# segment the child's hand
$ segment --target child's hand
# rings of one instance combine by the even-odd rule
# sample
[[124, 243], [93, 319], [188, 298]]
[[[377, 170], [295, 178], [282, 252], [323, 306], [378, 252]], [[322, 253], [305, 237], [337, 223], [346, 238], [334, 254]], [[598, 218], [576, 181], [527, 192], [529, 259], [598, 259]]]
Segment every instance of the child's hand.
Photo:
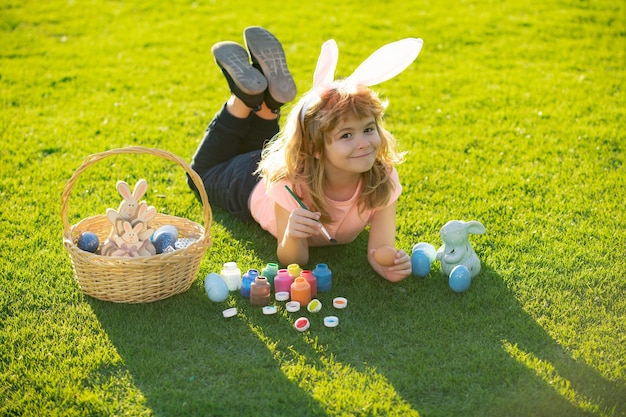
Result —
[[411, 260], [408, 254], [403, 250], [398, 250], [394, 261], [394, 265], [388, 267], [384, 267], [384, 276], [390, 281], [396, 282], [401, 280], [409, 276], [412, 271]]
[[291, 238], [306, 239], [316, 234], [319, 234], [321, 225], [318, 221], [320, 214], [319, 212], [313, 212], [300, 208], [296, 208], [290, 213], [286, 230], [286, 235]]
[[[411, 260], [408, 254], [403, 250], [397, 250], [393, 266], [383, 266], [377, 263], [375, 269], [379, 271], [383, 277], [390, 281], [395, 282], [402, 280], [409, 276], [412, 272]], [[376, 262], [373, 258], [376, 249], [371, 249], [369, 252], [371, 261]]]

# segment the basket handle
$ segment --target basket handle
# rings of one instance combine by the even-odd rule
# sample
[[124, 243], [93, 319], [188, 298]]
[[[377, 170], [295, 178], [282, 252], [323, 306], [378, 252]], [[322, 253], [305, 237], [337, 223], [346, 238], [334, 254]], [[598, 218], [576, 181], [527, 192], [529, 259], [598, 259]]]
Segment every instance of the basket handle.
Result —
[[101, 160], [111, 156], [123, 154], [145, 154], [158, 156], [167, 160], [174, 162], [184, 169], [189, 175], [196, 187], [199, 193], [203, 207], [204, 233], [202, 240], [205, 241], [211, 237], [209, 233], [212, 217], [212, 213], [204, 185], [198, 174], [181, 158], [167, 151], [154, 148], [149, 148], [141, 146], [131, 146], [89, 155], [68, 181], [65, 185], [62, 195], [62, 202], [61, 213], [64, 229], [64, 234], [69, 237], [71, 227], [68, 218], [68, 203], [71, 192], [81, 174], [88, 168]]

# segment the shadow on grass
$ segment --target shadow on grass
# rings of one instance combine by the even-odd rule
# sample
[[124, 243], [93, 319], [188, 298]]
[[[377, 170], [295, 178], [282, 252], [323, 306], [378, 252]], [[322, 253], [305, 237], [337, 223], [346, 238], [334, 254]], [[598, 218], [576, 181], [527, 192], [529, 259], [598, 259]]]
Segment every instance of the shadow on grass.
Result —
[[[572, 358], [522, 307], [496, 272], [487, 267], [464, 294], [454, 294], [436, 269], [422, 283], [416, 279], [396, 287], [383, 282], [373, 282], [369, 292], [360, 294], [362, 298], [352, 300], [351, 306], [366, 305], [362, 319], [371, 323], [372, 331], [368, 333], [359, 328], [345, 330], [350, 333], [346, 339], [322, 342], [332, 343], [337, 360], [357, 366], [364, 364], [375, 367], [415, 409], [428, 416], [435, 415], [576, 416], [580, 415], [619, 416], [626, 414], [626, 387], [607, 379], [582, 360]], [[373, 344], [371, 351], [362, 350], [360, 358], [351, 357], [351, 345]], [[378, 294], [389, 294], [390, 302], [381, 302]]]
[[[158, 416], [202, 416], [290, 415], [295, 408], [304, 406], [318, 413], [319, 409], [307, 393], [301, 391], [289, 381], [277, 366], [271, 351], [251, 330], [245, 320], [234, 318], [226, 320], [221, 315], [224, 305], [209, 302], [201, 285], [195, 284], [188, 292], [163, 301], [142, 305], [119, 305], [93, 300], [89, 302], [132, 377], [135, 384], [147, 400], [147, 406]], [[109, 373], [115, 370], [100, 370]]]
[[[618, 415], [625, 413], [626, 388], [601, 376], [596, 370], [568, 354], [521, 306], [496, 272], [487, 267], [464, 294], [453, 294], [436, 268], [424, 279], [412, 277], [398, 284], [388, 283], [362, 267], [357, 253], [365, 253], [366, 236], [361, 236], [351, 246], [315, 249], [311, 256], [326, 261], [334, 272], [333, 291], [318, 295], [325, 309], [321, 314], [302, 313], [311, 319], [311, 329], [303, 334], [293, 330], [292, 323], [299, 315], [283, 313], [267, 316], [236, 293], [224, 304], [209, 303], [199, 279], [187, 293], [148, 305], [118, 305], [91, 300], [93, 309], [155, 415], [291, 416], [295, 415], [477, 415], [537, 416]], [[260, 259], [273, 258], [273, 240], [257, 241]], [[341, 324], [335, 329], [324, 328], [322, 320], [328, 313], [338, 315]], [[332, 310], [332, 298], [341, 295], [350, 299], [346, 310]], [[236, 305], [240, 315], [228, 320], [221, 318], [222, 309]], [[233, 238], [249, 240], [248, 230], [239, 235], [235, 226]]]

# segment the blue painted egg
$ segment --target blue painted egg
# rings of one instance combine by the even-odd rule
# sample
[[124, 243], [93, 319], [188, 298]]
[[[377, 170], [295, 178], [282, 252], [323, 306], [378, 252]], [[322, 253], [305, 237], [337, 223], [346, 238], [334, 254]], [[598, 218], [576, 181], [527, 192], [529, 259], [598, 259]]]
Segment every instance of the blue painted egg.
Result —
[[77, 242], [77, 246], [82, 250], [92, 253], [96, 252], [100, 244], [99, 239], [95, 233], [91, 232], [82, 233]]
[[162, 232], [153, 240], [153, 244], [156, 250], [156, 253], [159, 254], [166, 252], [167, 248], [171, 247], [173, 251], [175, 249], [176, 237], [172, 234], [168, 232]]
[[415, 244], [412, 249], [412, 253], [418, 250], [421, 250], [426, 253], [431, 263], [435, 261], [437, 252], [436, 248], [431, 244], [426, 242], [420, 242], [416, 244]]
[[164, 233], [168, 233], [175, 237], [175, 241], [179, 237], [179, 233], [176, 227], [172, 225], [166, 225], [159, 227], [152, 235], [150, 239], [153, 243], [157, 237], [161, 234]]
[[222, 302], [226, 300], [229, 294], [228, 286], [219, 274], [212, 272], [207, 275], [205, 279], [205, 290], [210, 300], [216, 302]]
[[449, 278], [449, 285], [451, 289], [455, 292], [460, 293], [466, 291], [470, 287], [471, 281], [471, 277], [468, 268], [463, 265], [458, 265], [452, 269]]
[[426, 277], [430, 272], [431, 267], [431, 263], [429, 258], [427, 254], [422, 250], [416, 250], [411, 254], [411, 259], [412, 273], [419, 277]]

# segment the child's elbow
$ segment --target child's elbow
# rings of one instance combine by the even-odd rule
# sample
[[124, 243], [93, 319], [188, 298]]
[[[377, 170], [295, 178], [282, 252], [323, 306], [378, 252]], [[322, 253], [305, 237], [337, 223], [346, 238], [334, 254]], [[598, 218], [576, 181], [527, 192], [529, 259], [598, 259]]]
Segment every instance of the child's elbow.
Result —
[[306, 265], [308, 262], [308, 256], [302, 255], [295, 256], [282, 254], [281, 255], [280, 251], [277, 251], [277, 256], [278, 260], [281, 265], [287, 265], [296, 264], [300, 266]]

